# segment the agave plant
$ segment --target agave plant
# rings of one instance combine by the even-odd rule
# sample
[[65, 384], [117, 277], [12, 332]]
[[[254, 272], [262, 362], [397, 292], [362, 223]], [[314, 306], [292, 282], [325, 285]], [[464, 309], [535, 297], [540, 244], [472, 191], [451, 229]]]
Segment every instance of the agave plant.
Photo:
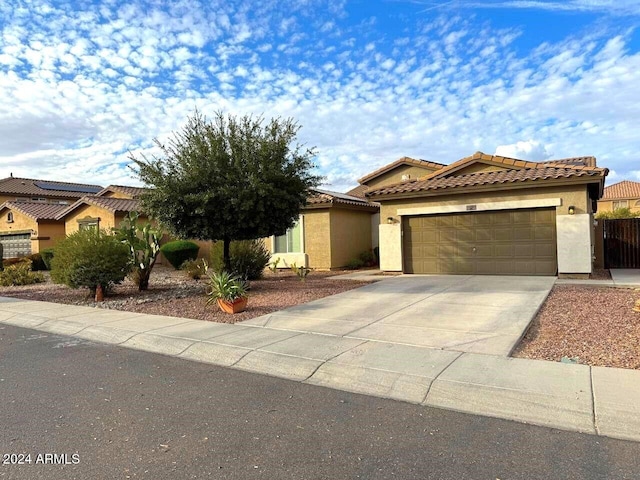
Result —
[[221, 272], [207, 273], [209, 278], [207, 295], [208, 297], [207, 304], [215, 303], [218, 299], [232, 303], [236, 300], [247, 296], [248, 286], [246, 282], [241, 278], [222, 270]]

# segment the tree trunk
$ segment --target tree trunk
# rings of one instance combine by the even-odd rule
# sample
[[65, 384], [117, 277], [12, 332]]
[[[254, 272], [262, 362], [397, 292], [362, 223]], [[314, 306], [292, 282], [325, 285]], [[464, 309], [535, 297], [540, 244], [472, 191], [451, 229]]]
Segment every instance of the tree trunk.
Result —
[[138, 287], [140, 291], [144, 291], [148, 290], [149, 284], [150, 271], [148, 270], [140, 274]]
[[226, 238], [223, 241], [223, 253], [224, 267], [225, 271], [231, 273], [230, 249], [230, 239]]

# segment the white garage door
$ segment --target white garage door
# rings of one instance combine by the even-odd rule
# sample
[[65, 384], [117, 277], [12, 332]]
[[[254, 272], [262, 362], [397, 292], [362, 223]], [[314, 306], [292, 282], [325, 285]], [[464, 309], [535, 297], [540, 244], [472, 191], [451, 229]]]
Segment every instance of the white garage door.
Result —
[[6, 234], [0, 235], [0, 242], [3, 247], [3, 259], [12, 258], [23, 257], [31, 254], [31, 233], [21, 233], [19, 234]]

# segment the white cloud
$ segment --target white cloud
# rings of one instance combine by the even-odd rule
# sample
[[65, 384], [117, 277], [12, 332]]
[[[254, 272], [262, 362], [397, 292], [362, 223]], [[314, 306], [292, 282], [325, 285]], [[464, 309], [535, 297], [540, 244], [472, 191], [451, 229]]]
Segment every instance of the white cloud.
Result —
[[637, 107], [640, 103], [640, 56], [629, 31], [587, 28], [563, 39], [523, 48], [516, 44], [522, 31], [476, 24], [476, 19], [453, 16], [417, 19], [394, 38], [370, 19], [351, 23], [340, 12], [343, 4], [326, 5], [323, 0], [267, 2], [261, 10], [252, 11], [253, 3], [183, 0], [172, 2], [170, 9], [158, 10], [159, 3], [135, 0], [126, 4], [118, 0], [79, 12], [63, 2], [51, 13], [43, 13], [51, 6], [48, 0], [32, 0], [30, 12], [8, 14], [0, 4], [0, 17], [9, 19], [0, 29], [0, 177], [11, 173], [31, 176], [74, 175], [83, 180], [129, 184], [126, 151], [150, 151], [152, 137], [163, 138], [180, 127], [196, 106], [205, 113], [222, 110], [237, 114], [295, 117], [301, 123], [300, 140], [318, 147], [321, 171], [336, 190], [345, 190], [364, 174], [403, 155], [449, 163], [479, 150], [534, 160], [582, 155], [597, 155], [599, 165], [610, 167], [620, 179], [638, 174], [640, 143], [637, 133]]
[[532, 140], [525, 141], [519, 141], [513, 144], [507, 145], [500, 145], [496, 147], [495, 152], [496, 155], [526, 160], [540, 161], [549, 159], [550, 155], [547, 151], [545, 146], [539, 142]]

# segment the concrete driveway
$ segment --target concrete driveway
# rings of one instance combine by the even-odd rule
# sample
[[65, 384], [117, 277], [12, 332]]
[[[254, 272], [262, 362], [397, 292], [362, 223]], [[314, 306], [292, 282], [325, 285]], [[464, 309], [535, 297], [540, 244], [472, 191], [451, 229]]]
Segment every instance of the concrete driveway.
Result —
[[404, 275], [386, 279], [370, 285], [246, 321], [241, 325], [252, 325], [284, 330], [335, 335], [349, 338], [387, 342], [457, 351], [508, 356], [517, 344], [554, 284], [555, 277], [473, 276]]

